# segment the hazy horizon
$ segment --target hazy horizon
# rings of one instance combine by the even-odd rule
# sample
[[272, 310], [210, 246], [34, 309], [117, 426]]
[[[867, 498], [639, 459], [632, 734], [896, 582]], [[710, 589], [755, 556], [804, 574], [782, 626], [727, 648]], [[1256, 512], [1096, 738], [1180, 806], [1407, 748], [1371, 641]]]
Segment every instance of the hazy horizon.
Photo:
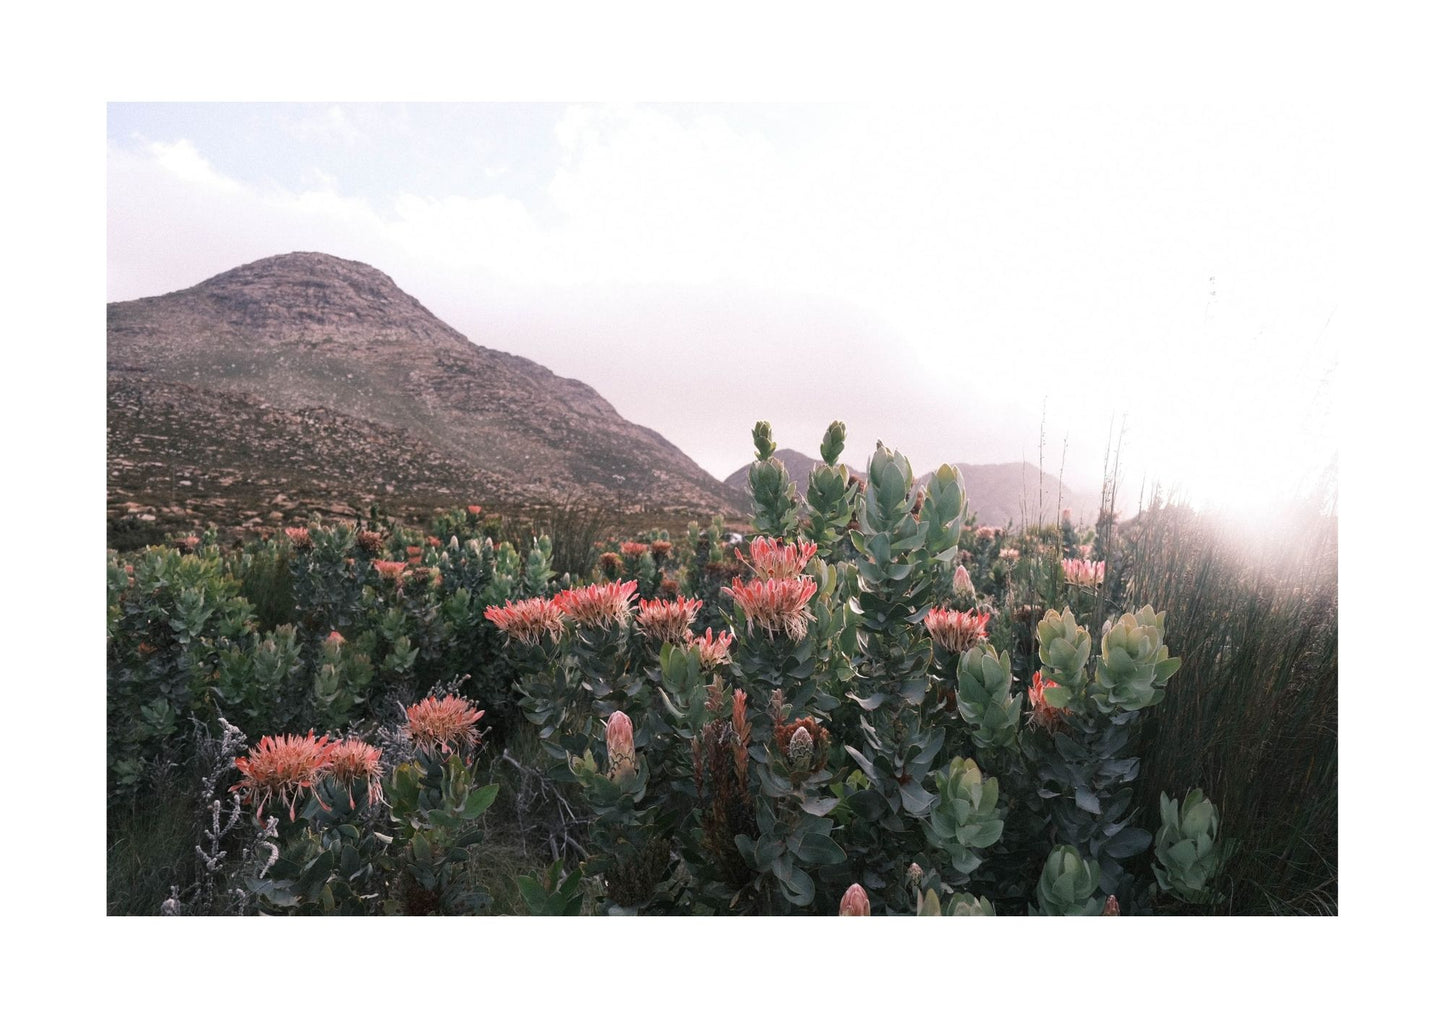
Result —
[[1154, 483], [1220, 509], [1261, 511], [1322, 476], [1334, 459], [1332, 281], [1321, 252], [1331, 224], [1328, 183], [1320, 171], [1321, 125], [1242, 110], [1052, 109], [1025, 115], [959, 106], [487, 104], [110, 104], [108, 122], [108, 301], [160, 295], [266, 256], [308, 249], [369, 263], [474, 342], [525, 357], [593, 387], [626, 418], [657, 431], [720, 480], [749, 461], [752, 422], [769, 419], [779, 445], [813, 455], [830, 420], [849, 426], [845, 460], [861, 466], [877, 440], [908, 455], [919, 474], [944, 462], [1034, 464], [1079, 493], [1098, 491], [1112, 433], [1124, 428], [1120, 505]]

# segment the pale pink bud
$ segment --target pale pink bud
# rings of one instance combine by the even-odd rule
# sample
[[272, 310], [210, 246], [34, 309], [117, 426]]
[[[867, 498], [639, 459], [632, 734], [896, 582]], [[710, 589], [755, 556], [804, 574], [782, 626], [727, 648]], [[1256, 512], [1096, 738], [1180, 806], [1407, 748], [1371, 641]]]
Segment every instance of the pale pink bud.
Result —
[[841, 900], [839, 916], [870, 916], [872, 911], [866, 891], [859, 884], [854, 883], [845, 892]]
[[623, 711], [615, 711], [609, 719], [606, 732], [606, 742], [609, 765], [609, 775], [614, 781], [630, 776], [636, 772], [635, 750], [633, 740], [633, 728], [629, 717]]
[[1106, 916], [1118, 916], [1120, 913], [1119, 905], [1116, 897], [1111, 894], [1108, 897], [1102, 914]]
[[912, 887], [917, 888], [921, 882], [923, 875], [923, 871], [917, 862], [910, 864], [906, 874], [907, 882]]
[[959, 565], [955, 571], [952, 584], [955, 595], [960, 596], [974, 596], [975, 589], [968, 571], [964, 565]]

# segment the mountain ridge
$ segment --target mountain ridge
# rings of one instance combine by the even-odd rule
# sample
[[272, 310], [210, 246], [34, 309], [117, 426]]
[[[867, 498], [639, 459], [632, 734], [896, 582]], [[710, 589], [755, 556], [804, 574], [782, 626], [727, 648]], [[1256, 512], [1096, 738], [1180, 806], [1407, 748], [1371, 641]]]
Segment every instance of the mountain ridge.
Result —
[[[173, 462], [166, 472], [193, 474], [192, 489], [225, 464], [186, 462], [185, 450], [242, 455], [247, 436], [233, 428], [226, 415], [239, 414], [266, 432], [257, 443], [276, 450], [289, 444], [316, 454], [356, 459], [343, 470], [334, 461], [318, 465], [314, 479], [302, 467], [269, 478], [275, 496], [290, 496], [280, 486], [332, 479], [330, 495], [347, 496], [358, 513], [377, 500], [401, 503], [413, 516], [432, 512], [436, 495], [456, 495], [451, 504], [474, 502], [520, 506], [582, 501], [609, 505], [621, 512], [738, 513], [740, 500], [658, 432], [627, 421], [592, 387], [520, 356], [481, 346], [436, 317], [384, 273], [371, 266], [315, 252], [293, 252], [238, 266], [179, 291], [107, 305], [108, 443], [111, 515], [142, 515], [121, 507], [157, 502], [156, 482], [137, 462], [155, 463], [159, 450], [137, 436], [149, 435], [146, 389], [157, 390], [151, 405], [168, 407]], [[387, 491], [365, 469], [371, 457], [397, 464], [387, 444], [413, 448], [430, 472], [409, 472], [415, 492]], [[350, 435], [357, 449], [312, 440], [304, 415], [319, 408], [337, 416], [329, 425]], [[255, 527], [253, 506], [212, 507], [220, 525]], [[195, 525], [197, 512], [163, 513], [178, 525]], [[184, 421], [187, 398], [196, 405], [195, 421]], [[143, 462], [119, 451], [147, 448]]]

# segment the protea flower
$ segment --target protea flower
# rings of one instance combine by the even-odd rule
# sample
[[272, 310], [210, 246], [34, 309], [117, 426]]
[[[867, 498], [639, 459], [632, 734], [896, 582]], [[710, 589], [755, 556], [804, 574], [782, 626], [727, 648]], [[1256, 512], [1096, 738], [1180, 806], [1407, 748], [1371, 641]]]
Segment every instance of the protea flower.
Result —
[[817, 591], [817, 584], [812, 578], [799, 576], [789, 579], [755, 579], [745, 584], [735, 577], [730, 588], [722, 588], [742, 607], [749, 633], [756, 624], [771, 636], [783, 633], [796, 642], [805, 638], [808, 623], [815, 618], [808, 609], [808, 603]]
[[339, 631], [333, 630], [325, 639], [325, 643], [332, 646], [339, 646], [347, 642], [344, 637]]
[[413, 744], [422, 749], [437, 751], [444, 755], [474, 745], [480, 739], [474, 724], [485, 714], [466, 699], [449, 695], [443, 698], [428, 698], [406, 709], [408, 734]]
[[616, 577], [620, 575], [623, 564], [622, 556], [614, 552], [605, 552], [599, 556], [598, 564], [605, 576]]
[[483, 509], [483, 507], [479, 505], [468, 505], [466, 508], [468, 514], [474, 516], [481, 516]]
[[284, 529], [286, 535], [297, 549], [302, 551], [311, 550], [314, 545], [310, 530], [306, 527], [299, 527], [293, 528], [289, 527]]
[[1059, 683], [1043, 679], [1041, 671], [1035, 671], [1028, 693], [1031, 709], [1030, 719], [1031, 723], [1052, 733], [1064, 724], [1065, 717], [1071, 713], [1068, 709], [1051, 706], [1046, 700], [1045, 693], [1048, 688], [1059, 688]]
[[489, 606], [484, 613], [485, 618], [504, 632], [508, 638], [530, 646], [537, 646], [545, 634], [555, 641], [560, 639], [565, 630], [561, 609], [550, 599], [538, 597], [514, 603], [509, 600], [502, 606]]
[[[381, 800], [381, 749], [358, 739], [347, 739], [335, 745], [331, 752], [328, 773], [335, 782], [350, 790], [358, 780], [366, 780], [368, 802], [373, 804]], [[350, 805], [355, 808], [355, 800], [353, 795], [350, 800]]]
[[730, 633], [720, 632], [715, 638], [710, 626], [703, 636], [690, 635], [688, 645], [695, 648], [699, 651], [700, 660], [703, 667], [713, 667], [728, 663], [730, 659], [729, 648], [734, 639]]
[[1106, 901], [1102, 915], [1107, 916], [1116, 916], [1120, 915], [1120, 911], [1119, 904], [1115, 895], [1110, 894]]
[[671, 542], [666, 540], [656, 540], [651, 543], [650, 548], [651, 553], [655, 560], [659, 563], [670, 555], [673, 546]]
[[999, 551], [998, 556], [1001, 560], [1010, 561], [1017, 561], [1020, 557], [1020, 551], [1016, 548], [1004, 548]]
[[394, 561], [378, 560], [372, 564], [383, 579], [392, 581], [400, 585], [403, 574], [407, 568], [407, 563]]
[[986, 626], [991, 616], [987, 613], [972, 611], [962, 612], [950, 609], [932, 608], [925, 617], [924, 624], [935, 643], [956, 654], [964, 653], [987, 636]]
[[1083, 559], [1073, 558], [1067, 558], [1062, 561], [1063, 571], [1067, 582], [1084, 586], [1098, 586], [1104, 579], [1105, 562], [1090, 562]]
[[675, 601], [645, 600], [639, 603], [637, 615], [637, 624], [649, 636], [661, 643], [671, 643], [675, 645], [684, 645], [692, 634], [690, 628], [703, 604], [701, 600], [679, 597]]
[[976, 593], [973, 583], [966, 567], [960, 563], [955, 570], [952, 582], [953, 593], [957, 596], [962, 597], [966, 596], [971, 597]]
[[619, 548], [622, 555], [630, 557], [638, 557], [650, 554], [651, 550], [650, 544], [633, 541], [624, 541], [620, 543]]
[[857, 883], [853, 883], [845, 892], [841, 899], [839, 916], [870, 916], [872, 911], [866, 891]]
[[636, 774], [636, 761], [632, 723], [627, 714], [621, 711], [615, 711], [608, 720], [606, 731], [606, 741], [609, 769], [609, 778], [614, 781], [619, 781]]
[[[817, 550], [817, 543], [800, 539], [795, 542], [784, 542], [779, 539], [760, 536], [752, 539], [749, 545], [749, 554], [747, 560], [757, 577], [775, 579], [791, 579], [800, 576], [804, 567]], [[742, 552], [735, 549], [735, 554], [742, 560]]]
[[366, 530], [362, 530], [357, 533], [355, 540], [358, 547], [368, 555], [380, 554], [384, 547], [384, 539], [382, 533]]
[[256, 803], [258, 819], [273, 797], [288, 807], [290, 819], [295, 820], [296, 800], [306, 790], [312, 788], [328, 766], [333, 747], [328, 736], [317, 737], [313, 731], [305, 736], [264, 736], [248, 756], [234, 759], [234, 763], [243, 776], [242, 780], [231, 787], [231, 791], [240, 791], [246, 804]]
[[587, 587], [560, 591], [553, 600], [563, 615], [588, 628], [601, 627], [610, 624], [625, 625], [630, 618], [633, 610], [631, 601], [635, 596], [637, 582], [632, 580], [627, 582], [614, 581], [604, 584], [593, 584]]

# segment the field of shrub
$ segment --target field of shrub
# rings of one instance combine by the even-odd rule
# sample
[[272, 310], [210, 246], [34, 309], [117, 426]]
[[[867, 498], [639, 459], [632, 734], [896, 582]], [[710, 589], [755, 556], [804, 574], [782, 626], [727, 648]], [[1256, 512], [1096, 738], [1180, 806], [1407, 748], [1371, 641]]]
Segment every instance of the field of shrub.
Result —
[[1190, 509], [1157, 503], [1125, 524], [1108, 507], [1085, 525], [1066, 516], [1013, 529], [974, 526], [959, 477], [946, 465], [917, 493], [909, 460], [879, 444], [861, 478], [839, 465], [845, 430], [833, 424], [810, 477], [790, 479], [763, 422], [754, 431], [752, 532], [730, 533], [721, 518], [671, 530], [611, 533], [579, 514], [557, 516], [550, 533], [518, 535], [479, 506], [460, 507], [416, 531], [382, 518], [287, 528], [275, 538], [223, 549], [212, 532], [107, 557], [107, 911], [112, 914], [621, 914], [1084, 915], [1333, 913], [1337, 911], [1337, 585], [1334, 517], [1310, 516], [1269, 552], [1245, 549]]

